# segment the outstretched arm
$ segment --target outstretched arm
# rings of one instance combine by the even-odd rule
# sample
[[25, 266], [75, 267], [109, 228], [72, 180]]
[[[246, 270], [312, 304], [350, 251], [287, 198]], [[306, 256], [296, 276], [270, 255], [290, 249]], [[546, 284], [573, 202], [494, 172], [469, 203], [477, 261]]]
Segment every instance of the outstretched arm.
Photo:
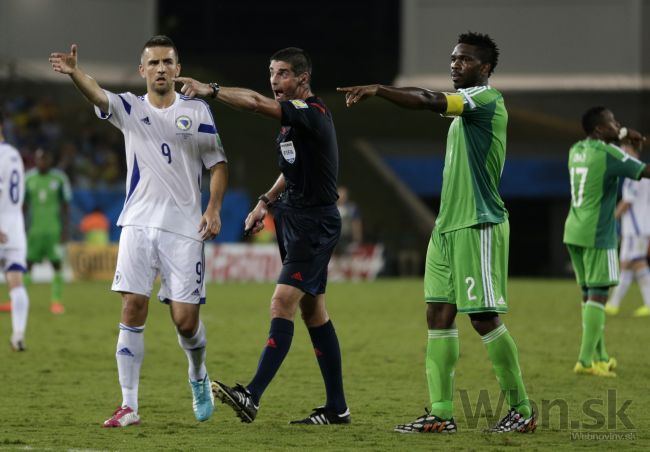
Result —
[[423, 88], [409, 87], [401, 88], [376, 84], [371, 85], [348, 87], [337, 88], [337, 91], [345, 93], [346, 101], [346, 105], [349, 107], [361, 101], [374, 96], [381, 97], [393, 103], [402, 107], [414, 109], [427, 109], [439, 113], [446, 113], [448, 105], [447, 98], [443, 93], [431, 91]]
[[[272, 118], [281, 119], [281, 108], [279, 102], [258, 93], [250, 89], [225, 87], [221, 86], [217, 94], [216, 99], [234, 108], [264, 115]], [[184, 84], [181, 89], [182, 93], [190, 97], [212, 97], [213, 93], [213, 89], [209, 84], [203, 83], [188, 77], [178, 77], [173, 80]]]
[[109, 103], [107, 95], [93, 78], [81, 71], [78, 66], [77, 45], [73, 43], [69, 54], [57, 52], [51, 53], [49, 60], [54, 71], [69, 75], [76, 86], [86, 98], [90, 102], [95, 105], [103, 112], [108, 112], [109, 108]]
[[227, 184], [228, 176], [227, 164], [223, 161], [210, 168], [210, 196], [208, 204], [199, 224], [199, 231], [202, 235], [202, 240], [209, 240], [214, 238], [220, 233], [221, 225], [220, 213]]

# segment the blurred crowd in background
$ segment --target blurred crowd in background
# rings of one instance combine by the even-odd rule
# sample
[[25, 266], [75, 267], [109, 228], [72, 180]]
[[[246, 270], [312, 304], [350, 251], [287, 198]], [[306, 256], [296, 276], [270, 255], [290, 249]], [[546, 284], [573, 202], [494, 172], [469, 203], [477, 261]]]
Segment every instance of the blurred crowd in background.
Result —
[[[114, 219], [104, 216], [115, 217], [119, 212], [121, 205], [108, 207], [109, 201], [87, 199], [102, 192], [115, 192], [122, 202], [126, 169], [123, 136], [95, 118], [89, 105], [74, 103], [59, 104], [53, 97], [21, 95], [11, 97], [1, 102], [0, 107], [5, 113], [4, 131], [6, 140], [18, 149], [23, 159], [26, 171], [35, 166], [34, 155], [39, 148], [51, 154], [54, 167], [66, 173], [75, 192], [75, 197], [71, 206], [72, 226], [70, 238], [80, 240], [89, 235], [88, 224], [97, 224], [88, 220], [102, 214], [102, 242], [108, 240], [107, 231], [113, 227]], [[338, 253], [342, 252], [351, 245], [358, 245], [362, 243], [361, 213], [355, 203], [350, 201], [347, 187], [341, 187], [341, 198], [338, 203], [343, 221], [343, 230]], [[275, 238], [272, 216], [269, 215], [265, 231], [254, 238], [255, 243], [273, 242]], [[248, 209], [249, 199], [242, 200], [244, 209]], [[99, 229], [94, 226], [89, 232], [94, 233]]]
[[104, 127], [89, 114], [90, 107], [83, 109], [76, 106], [70, 111], [63, 111], [53, 98], [41, 97], [35, 98], [26, 95], [13, 97], [6, 100], [0, 106], [6, 114], [4, 129], [6, 140], [17, 148], [22, 155], [26, 171], [34, 167], [34, 153], [39, 147], [53, 154], [55, 167], [67, 173], [74, 188], [122, 189], [126, 172], [123, 147], [123, 138]]

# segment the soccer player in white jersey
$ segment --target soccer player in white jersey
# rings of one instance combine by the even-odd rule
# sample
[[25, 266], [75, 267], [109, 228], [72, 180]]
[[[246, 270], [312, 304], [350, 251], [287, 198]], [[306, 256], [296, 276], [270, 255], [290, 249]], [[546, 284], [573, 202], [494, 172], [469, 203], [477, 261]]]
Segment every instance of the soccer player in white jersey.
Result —
[[11, 347], [16, 351], [25, 351], [24, 343], [29, 304], [29, 299], [23, 283], [23, 274], [26, 270], [26, 240], [22, 208], [24, 197], [24, 169], [22, 159], [18, 151], [4, 140], [3, 129], [4, 119], [0, 111], [0, 267], [5, 275], [9, 290], [11, 303], [12, 326]]
[[[144, 353], [143, 333], [154, 279], [159, 273], [162, 285], [157, 298], [170, 305], [170, 313], [177, 330], [179, 343], [187, 355], [189, 362], [189, 378], [193, 396], [193, 408], [197, 420], [205, 421], [212, 415], [214, 403], [205, 364], [206, 333], [199, 316], [199, 305], [205, 302], [203, 241], [213, 239], [221, 229], [220, 211], [227, 182], [226, 158], [209, 108], [205, 102], [185, 97], [175, 92], [173, 78], [180, 74], [177, 48], [167, 36], [153, 36], [143, 47], [139, 73], [146, 82], [147, 94], [141, 97], [130, 93], [115, 94], [102, 89], [95, 80], [84, 73], [77, 64], [77, 45], [72, 45], [70, 53], [52, 53], [49, 60], [55, 72], [67, 74], [85, 97], [96, 106], [97, 113], [124, 133], [127, 163], [126, 200], [117, 224], [122, 227], [117, 264], [112, 290], [122, 294], [122, 313], [116, 352], [119, 378], [123, 397], [122, 404], [105, 423], [104, 427], [122, 427], [140, 422], [138, 411], [138, 388], [140, 369]], [[205, 212], [201, 214], [201, 183], [202, 165], [210, 169], [210, 198]]]
[[[633, 316], [638, 317], [650, 316], [650, 269], [648, 265], [647, 256], [650, 239], [650, 179], [642, 179], [637, 181], [626, 178], [623, 183], [622, 199], [617, 206], [615, 214], [621, 223], [620, 265], [621, 271], [619, 284], [614, 290], [611, 297], [605, 307], [606, 314], [614, 315], [618, 314], [621, 301], [635, 278], [640, 287], [644, 305], [635, 310]], [[645, 137], [634, 131], [629, 131], [621, 141], [621, 146], [626, 152], [638, 159], [645, 142]]]

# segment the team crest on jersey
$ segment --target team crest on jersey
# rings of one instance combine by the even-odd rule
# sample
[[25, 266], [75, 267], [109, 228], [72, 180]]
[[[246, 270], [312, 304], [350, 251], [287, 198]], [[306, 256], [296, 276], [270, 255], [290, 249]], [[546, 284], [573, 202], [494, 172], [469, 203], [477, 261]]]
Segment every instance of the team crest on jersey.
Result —
[[185, 131], [189, 130], [191, 127], [192, 123], [191, 119], [187, 116], [186, 115], [182, 115], [182, 116], [177, 117], [175, 122], [178, 129]]
[[281, 152], [283, 157], [288, 163], [293, 164], [296, 158], [296, 151], [294, 145], [292, 141], [287, 141], [289, 142], [284, 142], [280, 143]]
[[305, 109], [309, 108], [308, 105], [304, 101], [300, 100], [291, 100], [292, 105], [297, 109]]

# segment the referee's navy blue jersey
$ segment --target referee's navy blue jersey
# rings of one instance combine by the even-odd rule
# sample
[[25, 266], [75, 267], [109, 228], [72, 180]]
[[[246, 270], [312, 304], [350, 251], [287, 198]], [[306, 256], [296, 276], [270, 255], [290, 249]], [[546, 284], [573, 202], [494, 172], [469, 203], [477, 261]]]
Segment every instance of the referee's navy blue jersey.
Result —
[[279, 167], [286, 181], [286, 189], [282, 196], [282, 203], [291, 207], [310, 207], [332, 205], [337, 201], [338, 150], [336, 134], [331, 113], [319, 98], [315, 96], [302, 100], [281, 101], [282, 116], [281, 121], [282, 128], [276, 140], [278, 152]]

